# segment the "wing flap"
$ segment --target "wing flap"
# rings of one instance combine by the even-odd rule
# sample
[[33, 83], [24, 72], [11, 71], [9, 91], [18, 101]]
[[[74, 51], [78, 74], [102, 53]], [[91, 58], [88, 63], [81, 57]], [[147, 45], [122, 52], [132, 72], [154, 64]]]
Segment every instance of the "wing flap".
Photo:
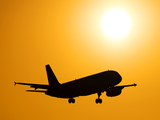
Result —
[[37, 90], [25, 90], [28, 92], [45, 92], [47, 91]]

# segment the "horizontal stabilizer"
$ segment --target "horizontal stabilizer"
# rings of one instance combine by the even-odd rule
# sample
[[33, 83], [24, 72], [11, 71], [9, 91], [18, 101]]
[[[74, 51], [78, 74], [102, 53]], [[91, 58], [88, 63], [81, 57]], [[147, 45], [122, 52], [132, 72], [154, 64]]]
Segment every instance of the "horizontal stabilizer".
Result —
[[25, 90], [28, 92], [45, 92], [47, 91], [35, 90]]

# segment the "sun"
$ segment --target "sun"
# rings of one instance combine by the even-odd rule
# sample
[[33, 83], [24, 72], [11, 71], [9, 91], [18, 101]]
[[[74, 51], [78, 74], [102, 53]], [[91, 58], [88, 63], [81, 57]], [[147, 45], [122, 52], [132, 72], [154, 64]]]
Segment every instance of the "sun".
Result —
[[103, 16], [101, 24], [102, 24], [102, 28], [105, 34], [112, 38], [120, 38], [127, 34], [129, 32], [131, 25], [131, 21], [129, 15], [124, 11], [120, 9], [112, 9], [110, 10]]

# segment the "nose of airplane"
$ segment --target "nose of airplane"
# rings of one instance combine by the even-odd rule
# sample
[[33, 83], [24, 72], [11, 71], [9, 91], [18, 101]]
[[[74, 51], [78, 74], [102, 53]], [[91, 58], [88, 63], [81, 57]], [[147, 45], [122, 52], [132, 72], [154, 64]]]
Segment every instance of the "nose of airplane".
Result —
[[115, 79], [117, 83], [117, 84], [121, 82], [122, 81], [122, 77], [121, 76], [118, 72], [115, 71]]
[[115, 71], [111, 70], [113, 71], [108, 71], [108, 75], [110, 76], [112, 84], [115, 85], [119, 84], [122, 80], [122, 78], [120, 74], [116, 71]]
[[122, 80], [122, 78], [120, 74], [119, 75], [119, 84]]

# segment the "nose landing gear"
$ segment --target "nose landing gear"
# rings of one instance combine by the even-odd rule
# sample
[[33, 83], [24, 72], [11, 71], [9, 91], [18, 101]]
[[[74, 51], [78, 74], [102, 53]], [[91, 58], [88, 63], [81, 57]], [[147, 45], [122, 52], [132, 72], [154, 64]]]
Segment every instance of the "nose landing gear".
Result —
[[99, 102], [101, 104], [102, 103], [102, 99], [100, 99], [101, 93], [100, 91], [98, 94], [98, 99], [97, 99], [94, 101], [98, 104]]
[[75, 103], [75, 99], [71, 98], [69, 98], [68, 102], [71, 103]]

